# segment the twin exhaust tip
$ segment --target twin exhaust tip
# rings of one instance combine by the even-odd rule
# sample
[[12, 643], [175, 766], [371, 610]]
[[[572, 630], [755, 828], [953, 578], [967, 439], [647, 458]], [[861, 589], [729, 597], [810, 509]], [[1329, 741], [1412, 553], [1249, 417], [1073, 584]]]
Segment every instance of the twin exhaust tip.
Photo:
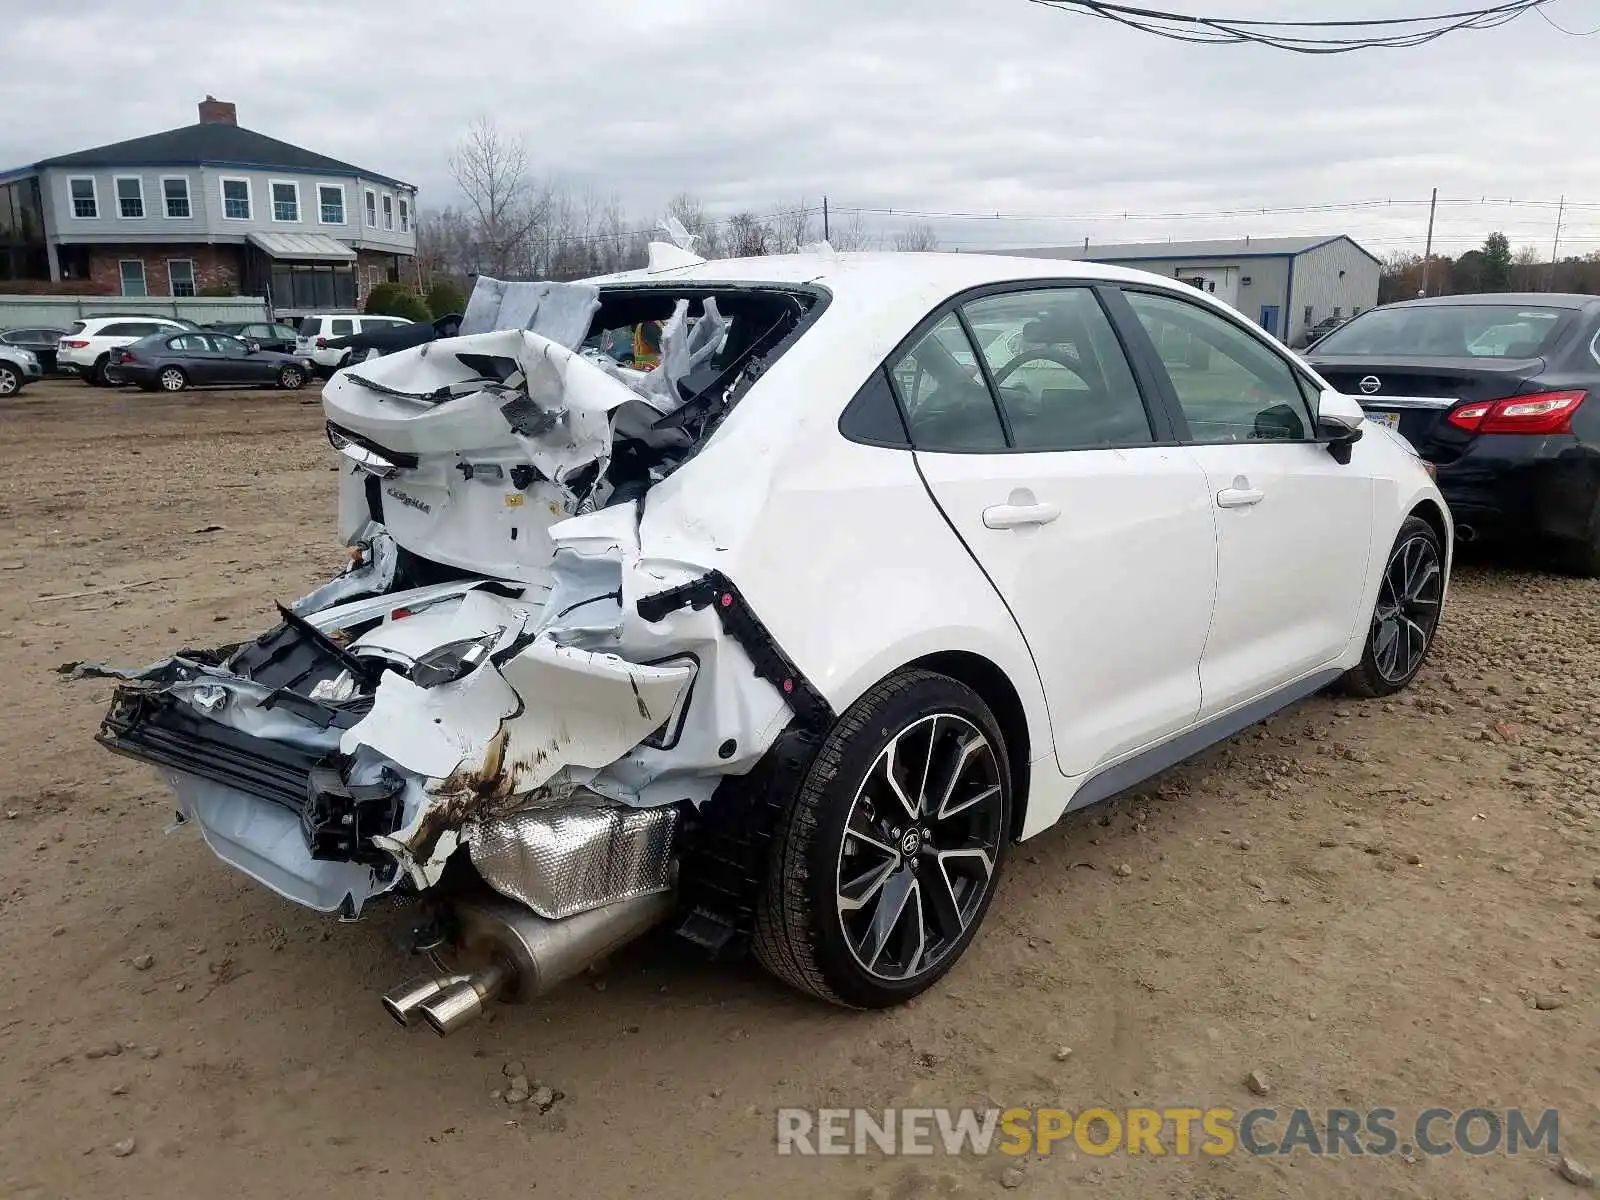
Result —
[[384, 995], [382, 1001], [386, 1010], [400, 1025], [409, 1027], [419, 1017], [441, 1036], [453, 1034], [480, 1017], [488, 1006], [513, 981], [510, 970], [498, 962], [468, 974], [429, 974], [416, 977]]

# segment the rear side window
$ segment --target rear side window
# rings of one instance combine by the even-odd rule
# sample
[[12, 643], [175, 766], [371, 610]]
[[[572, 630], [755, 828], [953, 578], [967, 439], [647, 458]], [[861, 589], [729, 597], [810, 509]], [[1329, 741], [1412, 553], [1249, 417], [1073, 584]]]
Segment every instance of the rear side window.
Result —
[[968, 452], [1005, 449], [1006, 437], [997, 411], [978, 364], [977, 356], [957, 317], [952, 313], [939, 322], [914, 348], [891, 367], [891, 378], [901, 400], [914, 443], [919, 450]]
[[330, 323], [331, 336], [335, 337], [349, 335], [354, 332], [354, 321], [350, 319], [333, 319]]
[[208, 349], [203, 336], [190, 334], [173, 337], [167, 340], [167, 346], [172, 350], [186, 353], [203, 352]]
[[1130, 290], [1125, 295], [1157, 351], [1188, 424], [1192, 440], [1204, 444], [1256, 441], [1298, 441], [1310, 438], [1310, 412], [1292, 367], [1262, 342], [1219, 315], [1186, 300]]
[[1012, 433], [1012, 445], [1019, 450], [1052, 451], [1149, 444], [1152, 440], [1151, 424], [1136, 383], [1110, 323], [1091, 290], [1082, 286], [992, 295], [969, 303], [964, 310], [999, 395]]

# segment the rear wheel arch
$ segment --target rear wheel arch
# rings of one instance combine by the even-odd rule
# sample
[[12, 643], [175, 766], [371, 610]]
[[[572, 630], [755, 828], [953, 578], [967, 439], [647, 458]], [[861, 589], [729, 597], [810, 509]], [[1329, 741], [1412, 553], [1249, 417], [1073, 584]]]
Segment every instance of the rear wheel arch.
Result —
[[1031, 742], [1025, 710], [1020, 694], [1004, 671], [989, 659], [969, 651], [944, 651], [927, 655], [906, 664], [901, 670], [920, 668], [950, 677], [964, 684], [979, 695], [994, 715], [1004, 738], [1013, 791], [1010, 834], [1015, 841], [1024, 827], [1029, 798]]
[[1442, 550], [1448, 558], [1450, 551], [1450, 538], [1448, 532], [1449, 524], [1443, 510], [1438, 503], [1431, 499], [1424, 499], [1413, 507], [1408, 514], [1424, 521], [1431, 527], [1438, 538]]

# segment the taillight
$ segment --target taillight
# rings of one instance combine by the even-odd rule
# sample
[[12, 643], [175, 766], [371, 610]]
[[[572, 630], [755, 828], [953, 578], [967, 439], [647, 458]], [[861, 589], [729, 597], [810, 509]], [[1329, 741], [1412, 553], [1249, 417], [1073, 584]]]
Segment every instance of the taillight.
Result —
[[73, 349], [81, 349], [87, 347], [90, 343], [86, 340], [63, 340], [62, 346]]
[[1450, 424], [1471, 433], [1541, 434], [1571, 433], [1570, 418], [1586, 397], [1585, 390], [1569, 390], [1514, 396], [1495, 401], [1464, 404], [1452, 410], [1447, 418]]
[[316, 340], [316, 348], [320, 350], [326, 348], [327, 338], [319, 336]]

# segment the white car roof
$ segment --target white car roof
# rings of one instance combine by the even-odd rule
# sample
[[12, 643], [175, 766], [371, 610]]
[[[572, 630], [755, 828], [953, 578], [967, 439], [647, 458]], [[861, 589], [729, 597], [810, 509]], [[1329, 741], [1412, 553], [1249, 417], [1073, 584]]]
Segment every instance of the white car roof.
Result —
[[1127, 282], [1157, 280], [1170, 286], [1172, 279], [1131, 269], [1081, 261], [944, 252], [852, 252], [848, 253], [807, 253], [713, 260], [693, 265], [651, 271], [647, 268], [594, 278], [585, 282], [603, 285], [662, 282], [821, 284], [837, 295], [860, 291], [920, 293], [937, 284], [950, 293], [990, 283], [1070, 278]]

